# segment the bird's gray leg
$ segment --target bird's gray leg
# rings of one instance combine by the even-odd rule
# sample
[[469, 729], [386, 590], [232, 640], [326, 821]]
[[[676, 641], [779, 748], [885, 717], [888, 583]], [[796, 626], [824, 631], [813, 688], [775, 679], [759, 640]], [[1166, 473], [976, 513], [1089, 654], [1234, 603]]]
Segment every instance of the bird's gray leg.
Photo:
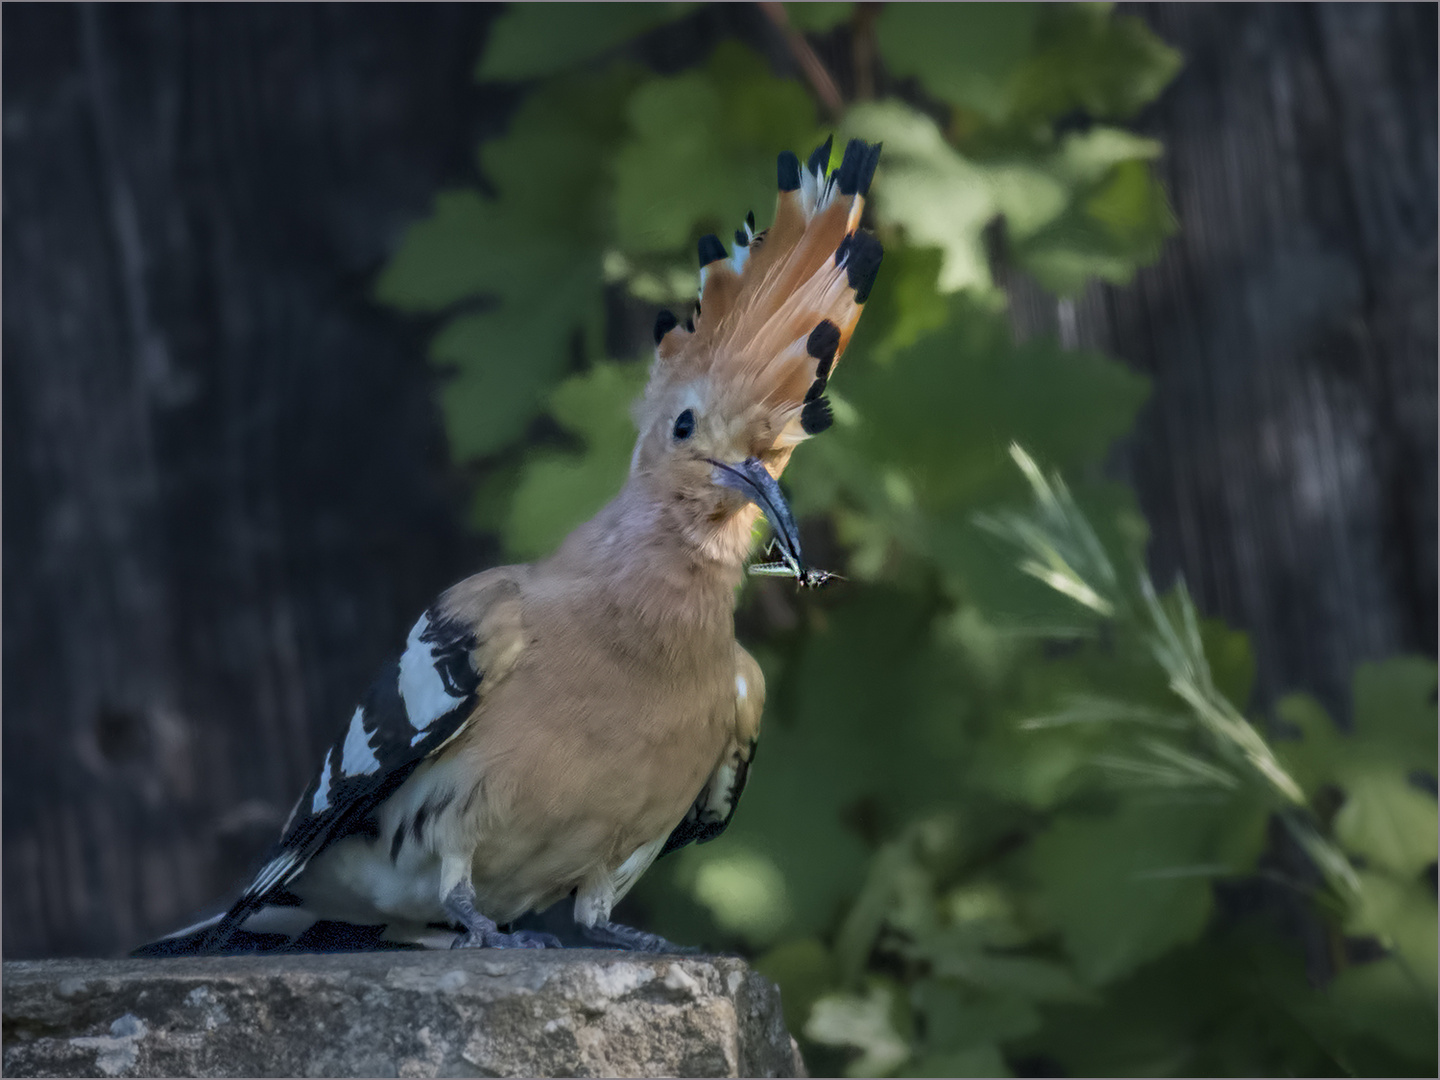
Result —
[[474, 887], [468, 878], [458, 883], [445, 898], [444, 908], [453, 919], [466, 929], [455, 938], [451, 948], [561, 948], [561, 942], [553, 935], [544, 932], [522, 930], [507, 934], [499, 931], [496, 923], [479, 912], [474, 905]]
[[653, 953], [694, 954], [700, 951], [695, 948], [675, 945], [661, 936], [609, 921], [602, 921], [593, 926], [578, 925], [581, 935], [594, 946], [600, 948]]

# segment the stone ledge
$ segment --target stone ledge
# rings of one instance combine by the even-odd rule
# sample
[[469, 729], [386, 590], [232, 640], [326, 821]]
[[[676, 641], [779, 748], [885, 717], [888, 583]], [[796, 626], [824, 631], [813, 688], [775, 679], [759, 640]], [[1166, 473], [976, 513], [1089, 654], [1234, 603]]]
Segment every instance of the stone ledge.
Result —
[[736, 958], [640, 956], [609, 951], [526, 951], [389, 952], [312, 956], [107, 960], [12, 961], [3, 965], [3, 1063], [6, 1076], [761, 1076], [803, 1076], [802, 1063], [783, 1022], [778, 988]]

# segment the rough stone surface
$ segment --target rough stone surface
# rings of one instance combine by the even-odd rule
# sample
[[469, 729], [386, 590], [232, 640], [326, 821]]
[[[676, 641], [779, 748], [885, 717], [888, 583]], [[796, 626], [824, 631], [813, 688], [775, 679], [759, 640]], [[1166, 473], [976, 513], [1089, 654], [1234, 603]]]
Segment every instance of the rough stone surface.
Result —
[[640, 957], [612, 952], [532, 952], [381, 953], [292, 957], [16, 961], [3, 964], [3, 1063], [6, 1076], [714, 1076], [803, 1076], [801, 1061], [783, 1022], [778, 988], [736, 958]]

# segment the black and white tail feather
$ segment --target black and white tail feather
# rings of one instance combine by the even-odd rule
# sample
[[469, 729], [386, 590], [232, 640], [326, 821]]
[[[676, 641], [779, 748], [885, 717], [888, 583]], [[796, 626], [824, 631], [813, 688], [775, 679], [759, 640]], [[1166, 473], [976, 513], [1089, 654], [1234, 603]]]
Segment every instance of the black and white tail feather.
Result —
[[261, 951], [289, 948], [382, 948], [385, 926], [355, 927], [344, 924], [317, 924], [287, 887], [320, 850], [346, 835], [376, 833], [375, 809], [408, 778], [418, 765], [441, 750], [464, 730], [474, 711], [482, 675], [472, 663], [476, 641], [472, 630], [441, 616], [433, 606], [414, 625], [401, 658], [385, 666], [355, 711], [344, 732], [327, 751], [319, 771], [293, 809], [280, 838], [243, 894], [227, 911], [134, 950], [133, 956], [156, 956]]

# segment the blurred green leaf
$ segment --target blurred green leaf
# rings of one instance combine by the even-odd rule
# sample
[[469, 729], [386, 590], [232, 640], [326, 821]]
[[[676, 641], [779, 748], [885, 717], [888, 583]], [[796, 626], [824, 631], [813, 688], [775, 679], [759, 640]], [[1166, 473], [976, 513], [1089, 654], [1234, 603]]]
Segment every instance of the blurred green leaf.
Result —
[[912, 992], [917, 1013], [924, 1018], [927, 1048], [933, 1053], [945, 1054], [974, 1049], [1024, 1036], [1036, 1030], [1039, 1025], [1039, 1016], [1033, 1004], [1018, 995], [978, 993], [952, 980], [932, 978], [917, 982]]
[[1160, 157], [1163, 148], [1158, 141], [1141, 137], [1120, 128], [1097, 125], [1084, 132], [1071, 132], [1063, 137], [1057, 150], [1044, 159], [1045, 165], [1057, 178], [1071, 185], [1086, 186], [1100, 183], [1120, 164], [1137, 161], [1151, 161]]
[[1174, 233], [1177, 225], [1166, 194], [1147, 162], [1137, 159], [1116, 163], [1103, 183], [1078, 206], [1058, 217], [1033, 234], [1017, 238], [1013, 257], [1045, 288], [1061, 295], [1075, 295], [1094, 277], [1115, 284], [1128, 284], [1138, 267], [1153, 261], [1159, 256], [1164, 240]]
[[821, 32], [829, 30], [850, 19], [855, 7], [853, 2], [826, 2], [826, 0], [812, 0], [812, 2], [793, 2], [784, 4], [790, 23], [798, 29], [809, 32]]
[[926, 1055], [897, 1074], [901, 1076], [928, 1077], [1008, 1077], [1013, 1075], [1007, 1067], [999, 1048], [992, 1044], [962, 1051]]
[[1035, 44], [1014, 76], [1011, 86], [1011, 108], [1016, 118], [1057, 117], [1077, 109], [1098, 120], [1127, 119], [1156, 98], [1181, 67], [1181, 55], [1154, 36], [1137, 16], [1114, 16], [1108, 3], [1044, 4], [1035, 31]]
[[642, 33], [680, 16], [697, 7], [692, 3], [655, 2], [651, 3], [563, 3], [510, 5], [492, 27], [483, 58], [476, 68], [477, 78], [491, 80], [517, 80], [555, 73], [613, 48]]
[[[862, 104], [851, 109], [842, 125], [845, 136], [885, 142], [881, 173], [884, 182], [876, 184], [872, 196], [883, 220], [900, 227], [911, 245], [938, 248], [944, 255], [937, 285], [943, 293], [965, 288], [987, 289], [991, 281], [981, 236], [984, 228], [999, 209], [989, 174], [950, 147], [932, 119], [896, 101]], [[887, 13], [910, 5], [890, 5]]]
[[782, 1001], [787, 1025], [794, 1033], [802, 1030], [815, 1001], [836, 987], [838, 976], [833, 959], [822, 943], [816, 937], [786, 940], [759, 957], [753, 965], [757, 971], [784, 987]]
[[[819, 140], [813, 102], [799, 83], [774, 77], [757, 55], [733, 42], [721, 42], [704, 69], [646, 83], [631, 97], [627, 112], [632, 134], [616, 156], [615, 237], [625, 249], [637, 252], [672, 251], [692, 247], [701, 234], [713, 231], [729, 247], [731, 234], [751, 209], [763, 220], [776, 203], [775, 160], [780, 150], [800, 150]], [[684, 190], [685, 198], [675, 198], [677, 190]]]
[[853, 365], [843, 372], [845, 396], [857, 404], [862, 423], [840, 435], [873, 468], [896, 470], [908, 486], [919, 509], [932, 513], [936, 547], [954, 541], [956, 530], [970, 531], [972, 508], [1020, 487], [1006, 450], [1011, 441], [1022, 441], [1046, 461], [1068, 464], [1100, 458], [1112, 440], [1127, 429], [1148, 390], [1147, 381], [1097, 353], [1063, 350], [1050, 339], [1015, 345], [1004, 320], [963, 297], [952, 298], [946, 331], [923, 336], [884, 367]]
[[[1350, 968], [1340, 973], [1322, 992], [1323, 1012], [1311, 1006], [1317, 1022], [1334, 1025], [1336, 1029], [1372, 1037], [1421, 1068], [1381, 1072], [1367, 1070], [1359, 1075], [1435, 1075], [1437, 1016], [1433, 994], [1429, 998], [1416, 992], [1415, 972], [1396, 959], [1387, 959]], [[1433, 976], [1434, 949], [1426, 960]]]
[[1380, 767], [1367, 768], [1364, 763], [1359, 762], [1345, 770], [1345, 801], [1334, 822], [1336, 836], [1345, 850], [1361, 854], [1376, 865], [1409, 878], [1434, 861], [1440, 840], [1435, 798], [1417, 788], [1398, 770]]
[[1363, 663], [1357, 667], [1353, 681], [1355, 734], [1398, 768], [1435, 773], [1437, 757], [1437, 668], [1433, 661], [1416, 657], [1398, 657], [1378, 663]]
[[1402, 877], [1381, 872], [1361, 872], [1361, 900], [1345, 927], [1350, 934], [1374, 936], [1393, 953], [1410, 978], [1434, 1001], [1437, 988], [1437, 903], [1433, 887], [1414, 876]]
[[515, 224], [496, 214], [492, 205], [476, 191], [465, 190], [439, 193], [431, 217], [410, 227], [401, 246], [378, 280], [376, 291], [379, 300], [402, 310], [417, 312], [440, 312], [460, 299], [496, 289], [500, 276], [497, 265], [481, 257], [488, 248], [523, 249], [526, 238]]
[[881, 51], [897, 76], [917, 76], [929, 92], [952, 103], [968, 107], [995, 121], [1003, 118], [1010, 105], [1011, 85], [1031, 50], [1042, 4], [981, 2], [962, 4], [925, 5], [910, 3], [886, 4], [875, 26]]
[[1060, 930], [1082, 978], [1091, 985], [1110, 981], [1200, 935], [1212, 908], [1211, 881], [1252, 869], [1263, 845], [1266, 816], [1263, 806], [1232, 798], [1131, 798], [1107, 815], [1063, 817], [1035, 839], [1030, 859], [1045, 910]]
[[730, 843], [704, 860], [696, 872], [692, 890], [697, 899], [711, 909], [718, 924], [744, 936], [747, 940], [762, 945], [773, 940], [791, 917], [784, 874], [772, 859], [747, 847], [742, 843]]
[[897, 1027], [896, 1014], [901, 1007], [900, 999], [889, 985], [875, 982], [864, 997], [851, 994], [827, 995], [816, 1001], [804, 1030], [810, 1039], [831, 1045], [854, 1047], [862, 1052], [847, 1070], [847, 1076], [859, 1077], [884, 1075], [891, 1072], [910, 1055], [908, 1041]]
[[609, 187], [605, 174], [575, 167], [575, 161], [604, 160], [622, 132], [621, 105], [636, 80], [632, 72], [614, 71], [597, 78], [558, 82], [535, 93], [516, 114], [509, 135], [486, 146], [485, 162], [501, 197], [492, 201], [465, 190], [440, 196], [433, 217], [414, 225], [376, 285], [378, 298], [403, 310], [436, 313], [477, 295], [492, 298], [491, 307], [456, 317], [443, 326], [431, 345], [431, 359], [449, 374], [441, 394], [453, 454], [463, 459], [495, 453], [518, 438], [538, 412], [547, 392], [572, 359], [576, 338], [598, 352], [603, 316], [600, 270]]
[[1281, 720], [1301, 730], [1301, 740], [1280, 742], [1277, 748], [1284, 761], [1293, 765], [1298, 780], [1313, 797], [1325, 783], [1342, 788], [1345, 800], [1334, 821], [1335, 835], [1345, 849], [1407, 879], [1434, 861], [1440, 838], [1435, 797], [1415, 786], [1412, 773], [1434, 770], [1436, 754], [1435, 664], [1412, 658], [1399, 658], [1382, 663], [1361, 665], [1356, 671], [1354, 732], [1342, 735], [1320, 705], [1306, 696], [1294, 695], [1283, 699], [1276, 708]]
[[645, 365], [606, 363], [561, 384], [551, 396], [550, 410], [556, 421], [583, 440], [586, 450], [580, 455], [546, 451], [536, 452], [525, 466], [502, 531], [508, 550], [518, 558], [533, 558], [548, 553], [576, 526], [589, 518], [618, 493], [626, 479], [635, 433], [628, 406], [642, 392], [646, 375]]

